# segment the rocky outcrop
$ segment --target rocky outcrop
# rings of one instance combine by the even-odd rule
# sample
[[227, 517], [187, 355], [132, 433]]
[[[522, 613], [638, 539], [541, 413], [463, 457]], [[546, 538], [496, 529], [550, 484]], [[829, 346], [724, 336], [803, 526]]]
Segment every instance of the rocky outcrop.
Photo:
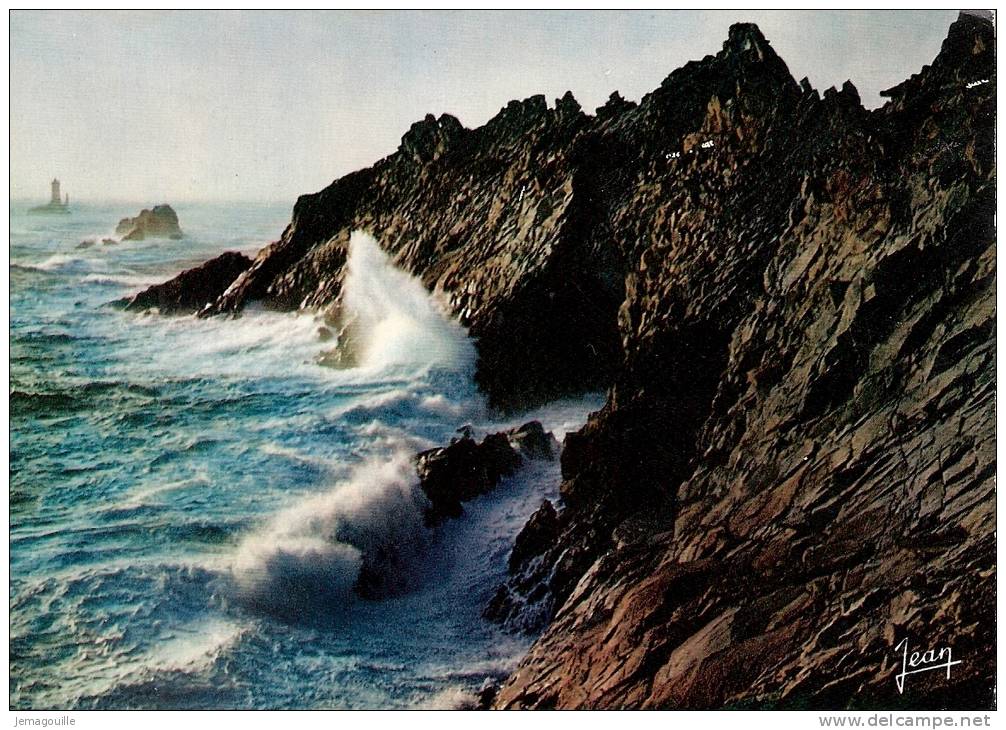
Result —
[[[558, 606], [550, 626], [494, 701], [498, 707], [990, 707], [995, 701], [994, 181], [992, 143], [995, 96], [991, 23], [963, 14], [931, 67], [887, 93], [893, 101], [873, 114], [863, 110], [851, 85], [818, 98], [812, 90], [785, 90], [757, 114], [746, 112], [745, 83], [772, 53], [751, 28], [733, 31], [723, 54], [673, 75], [664, 86], [682, 100], [696, 77], [737, 76], [739, 93], [709, 97], [693, 138], [713, 140], [709, 154], [701, 146], [651, 183], [659, 192], [651, 205], [626, 207], [637, 235], [652, 232], [627, 285], [619, 320], [625, 357], [604, 410], [565, 444], [561, 511], [550, 548], [516, 560], [501, 618], [519, 609], [530, 570], [550, 589], [542, 601]], [[963, 663], [950, 673], [913, 674], [900, 694], [895, 681], [903, 639], [915, 650], [950, 646]], [[584, 553], [572, 575], [562, 574], [574, 550]]]
[[608, 101], [603, 105], [595, 110], [596, 116], [601, 120], [619, 116], [623, 113], [632, 109], [638, 105], [635, 102], [627, 101], [616, 91], [609, 96]]
[[435, 525], [447, 518], [459, 518], [463, 512], [462, 504], [492, 490], [503, 477], [512, 475], [526, 459], [553, 459], [553, 437], [545, 432], [540, 422], [532, 421], [518, 428], [488, 435], [478, 444], [467, 431], [448, 446], [431, 449], [417, 454], [416, 468], [422, 490], [431, 504], [426, 514], [427, 525]]
[[120, 236], [121, 240], [138, 241], [148, 238], [160, 238], [179, 239], [183, 237], [176, 212], [168, 205], [158, 205], [151, 209], [143, 209], [137, 217], [121, 219], [116, 228], [116, 235]]
[[[867, 112], [852, 82], [820, 94], [805, 80], [798, 83], [755, 25], [735, 24], [719, 52], [683, 66], [635, 105], [615, 96], [591, 117], [568, 94], [550, 106], [541, 96], [510, 103], [482, 128], [467, 130], [445, 117], [429, 117], [409, 131], [397, 153], [297, 201], [291, 225], [202, 314], [235, 312], [253, 300], [281, 309], [337, 307], [350, 231], [365, 228], [407, 269], [442, 294], [478, 342], [478, 381], [493, 405], [509, 411], [587, 388], [608, 387], [608, 403], [563, 445], [561, 501], [539, 508], [521, 535], [488, 614], [516, 630], [544, 631], [511, 679], [484, 700], [498, 707], [987, 707], [995, 701], [995, 443], [994, 32], [989, 19], [962, 13], [933, 63], [887, 93], [888, 104]], [[490, 481], [471, 460], [483, 445], [461, 438], [455, 467], [442, 451], [427, 458], [442, 519]], [[962, 665], [909, 677], [902, 694], [894, 681], [903, 639], [919, 649], [950, 646]]]
[[350, 232], [357, 228], [370, 231], [402, 267], [419, 276], [429, 288], [443, 292], [453, 310], [477, 340], [480, 355], [476, 377], [494, 405], [512, 411], [565, 393], [599, 389], [608, 384], [619, 355], [617, 309], [624, 296], [625, 264], [606, 236], [596, 181], [579, 169], [593, 165], [589, 142], [574, 142], [591, 122], [569, 93], [550, 110], [543, 96], [511, 102], [481, 129], [463, 130], [452, 117], [426, 118], [407, 132], [397, 153], [368, 168], [339, 179], [320, 193], [300, 197], [284, 236], [259, 254], [251, 268], [206, 313], [236, 312], [252, 300], [277, 308], [335, 308], [338, 304]]
[[187, 270], [165, 283], [152, 286], [136, 295], [120, 300], [115, 303], [130, 311], [158, 310], [162, 314], [193, 314], [221, 296], [240, 274], [252, 264], [251, 259], [238, 252], [227, 252], [195, 268]]

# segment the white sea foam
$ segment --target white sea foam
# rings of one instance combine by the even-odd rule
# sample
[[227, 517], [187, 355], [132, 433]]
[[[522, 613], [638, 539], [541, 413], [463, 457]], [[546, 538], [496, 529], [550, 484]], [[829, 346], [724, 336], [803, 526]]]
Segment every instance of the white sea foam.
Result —
[[352, 346], [354, 361], [364, 369], [385, 369], [396, 366], [410, 366], [414, 368], [441, 366], [470, 376], [475, 360], [474, 348], [463, 327], [454, 320], [446, 317], [438, 300], [427, 291], [419, 280], [398, 268], [370, 235], [356, 230], [351, 236], [346, 279], [343, 290], [340, 317], [353, 331], [353, 343], [341, 342], [340, 346]]
[[147, 287], [162, 281], [162, 277], [151, 275], [123, 274], [106, 273], [89, 273], [82, 278], [82, 282], [87, 283], [107, 284], [125, 286], [136, 288]]
[[89, 268], [89, 263], [86, 258], [69, 254], [57, 253], [48, 257], [39, 263], [26, 265], [26, 268], [31, 268], [43, 271], [58, 271], [73, 270], [81, 268]]
[[232, 570], [239, 600], [248, 606], [294, 619], [314, 620], [319, 613], [337, 612], [349, 599], [363, 569], [379, 581], [374, 587], [389, 595], [413, 587], [412, 558], [423, 551], [430, 536], [422, 517], [426, 499], [419, 488], [410, 455], [403, 450], [382, 461], [374, 460], [360, 465], [348, 479], [327, 493], [309, 498], [277, 515], [261, 530], [250, 535], [240, 546]]

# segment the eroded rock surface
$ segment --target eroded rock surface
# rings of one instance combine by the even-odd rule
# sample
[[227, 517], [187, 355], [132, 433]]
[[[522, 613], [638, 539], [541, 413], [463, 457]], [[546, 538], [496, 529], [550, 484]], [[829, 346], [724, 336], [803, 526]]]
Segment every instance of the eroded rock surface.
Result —
[[495, 406], [513, 411], [566, 393], [600, 389], [609, 383], [619, 356], [617, 309], [624, 297], [625, 262], [610, 242], [599, 198], [606, 195], [595, 172], [595, 140], [583, 134], [593, 123], [568, 93], [551, 110], [542, 96], [511, 102], [481, 129], [467, 130], [452, 116], [429, 117], [411, 127], [398, 151], [370, 168], [342, 177], [320, 193], [300, 197], [292, 221], [280, 240], [263, 250], [235, 284], [207, 313], [234, 312], [256, 299], [278, 309], [335, 307], [338, 303], [351, 230], [368, 230], [402, 267], [422, 278], [427, 287], [444, 292], [450, 306], [476, 339], [480, 355], [476, 378]]
[[137, 217], [121, 219], [116, 228], [116, 234], [120, 236], [122, 240], [133, 241], [138, 241], [150, 238], [160, 238], [179, 239], [183, 236], [176, 213], [170, 205], [157, 205], [150, 209], [143, 209]]
[[[413, 124], [397, 153], [297, 201], [291, 224], [202, 313], [235, 312], [254, 300], [279, 309], [333, 307], [339, 300], [350, 231], [366, 229], [408, 270], [442, 293], [478, 342], [478, 381], [496, 407], [515, 410], [578, 390], [610, 386], [606, 407], [563, 444], [561, 501], [540, 507], [522, 533], [489, 615], [518, 630], [544, 631], [514, 676], [486, 701], [498, 707], [989, 707], [995, 700], [995, 310], [994, 31], [989, 19], [962, 13], [933, 63], [889, 92], [885, 107], [867, 112], [851, 82], [818, 94], [805, 79], [798, 84], [755, 25], [734, 25], [719, 53], [683, 66], [635, 105], [616, 95], [589, 117], [568, 93], [550, 109], [542, 96], [511, 102], [483, 127], [468, 131], [447, 114]], [[918, 648], [950, 646], [963, 663], [951, 671], [913, 675], [898, 694], [895, 647], [905, 637]], [[444, 481], [443, 515], [455, 513], [463, 495], [483, 489], [455, 475]]]
[[116, 303], [128, 310], [137, 311], [156, 309], [163, 314], [189, 314], [197, 312], [221, 296], [240, 274], [253, 263], [247, 256], [236, 252], [226, 252], [197, 267], [187, 270], [165, 283], [152, 286], [137, 294]]

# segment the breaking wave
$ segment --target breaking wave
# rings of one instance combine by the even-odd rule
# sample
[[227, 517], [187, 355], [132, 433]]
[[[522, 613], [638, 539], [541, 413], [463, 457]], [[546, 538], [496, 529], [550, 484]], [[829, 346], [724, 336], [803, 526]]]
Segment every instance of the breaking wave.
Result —
[[[464, 517], [428, 530], [423, 521], [426, 503], [411, 461], [418, 450], [447, 443], [457, 427], [470, 424], [479, 437], [536, 418], [560, 439], [602, 401], [562, 403], [502, 424], [488, 414], [472, 380], [474, 345], [419, 280], [398, 269], [369, 235], [352, 235], [338, 325], [320, 312], [276, 312], [252, 305], [237, 319], [147, 316], [103, 307], [110, 297], [151, 279], [164, 280], [199, 260], [268, 235], [225, 209], [200, 221], [198, 209], [184, 219], [197, 234], [181, 248], [155, 243], [73, 249], [84, 233], [100, 230], [116, 211], [82, 212], [73, 229], [15, 240], [12, 346], [12, 560], [12, 706], [96, 708], [283, 708], [469, 706], [485, 678], [506, 675], [526, 649], [527, 638], [507, 636], [480, 615], [505, 573], [513, 538], [544, 498], [557, 498], [559, 462], [534, 462], [465, 507]], [[337, 370], [317, 364], [336, 343], [342, 360]]]
[[340, 331], [338, 347], [328, 362], [340, 367], [358, 367], [371, 370], [404, 366], [414, 368], [445, 366], [460, 374], [470, 376], [475, 362], [474, 348], [463, 327], [445, 314], [435, 296], [430, 294], [419, 280], [398, 268], [370, 235], [356, 230], [351, 236], [346, 277], [338, 316]]
[[336, 613], [351, 599], [354, 589], [373, 596], [388, 596], [406, 591], [416, 586], [415, 559], [426, 547], [431, 535], [423, 522], [423, 508], [428, 504], [419, 487], [410, 455], [402, 449], [389, 459], [367, 461], [330, 492], [307, 499], [273, 518], [265, 528], [247, 537], [241, 545], [232, 569], [238, 600], [249, 607], [292, 620], [314, 622], [321, 615]]

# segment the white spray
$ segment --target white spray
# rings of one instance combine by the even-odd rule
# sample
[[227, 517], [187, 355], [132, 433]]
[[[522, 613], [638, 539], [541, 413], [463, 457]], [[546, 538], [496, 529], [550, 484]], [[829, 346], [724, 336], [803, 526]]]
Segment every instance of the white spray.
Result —
[[369, 581], [364, 588], [387, 596], [413, 589], [415, 570], [411, 560], [423, 552], [430, 537], [422, 517], [426, 499], [419, 488], [410, 455], [401, 450], [387, 460], [364, 462], [348, 479], [329, 492], [309, 498], [276, 516], [264, 529], [244, 539], [232, 569], [238, 600], [251, 607], [294, 620], [314, 620], [318, 613], [337, 613], [350, 600], [359, 580]]
[[460, 324], [445, 315], [443, 309], [420, 281], [394, 265], [390, 258], [370, 235], [356, 230], [351, 236], [346, 279], [342, 294], [340, 317], [344, 325], [340, 347], [352, 349], [348, 358], [353, 365], [366, 369], [377, 369], [447, 367], [467, 379], [475, 360], [474, 347]]

